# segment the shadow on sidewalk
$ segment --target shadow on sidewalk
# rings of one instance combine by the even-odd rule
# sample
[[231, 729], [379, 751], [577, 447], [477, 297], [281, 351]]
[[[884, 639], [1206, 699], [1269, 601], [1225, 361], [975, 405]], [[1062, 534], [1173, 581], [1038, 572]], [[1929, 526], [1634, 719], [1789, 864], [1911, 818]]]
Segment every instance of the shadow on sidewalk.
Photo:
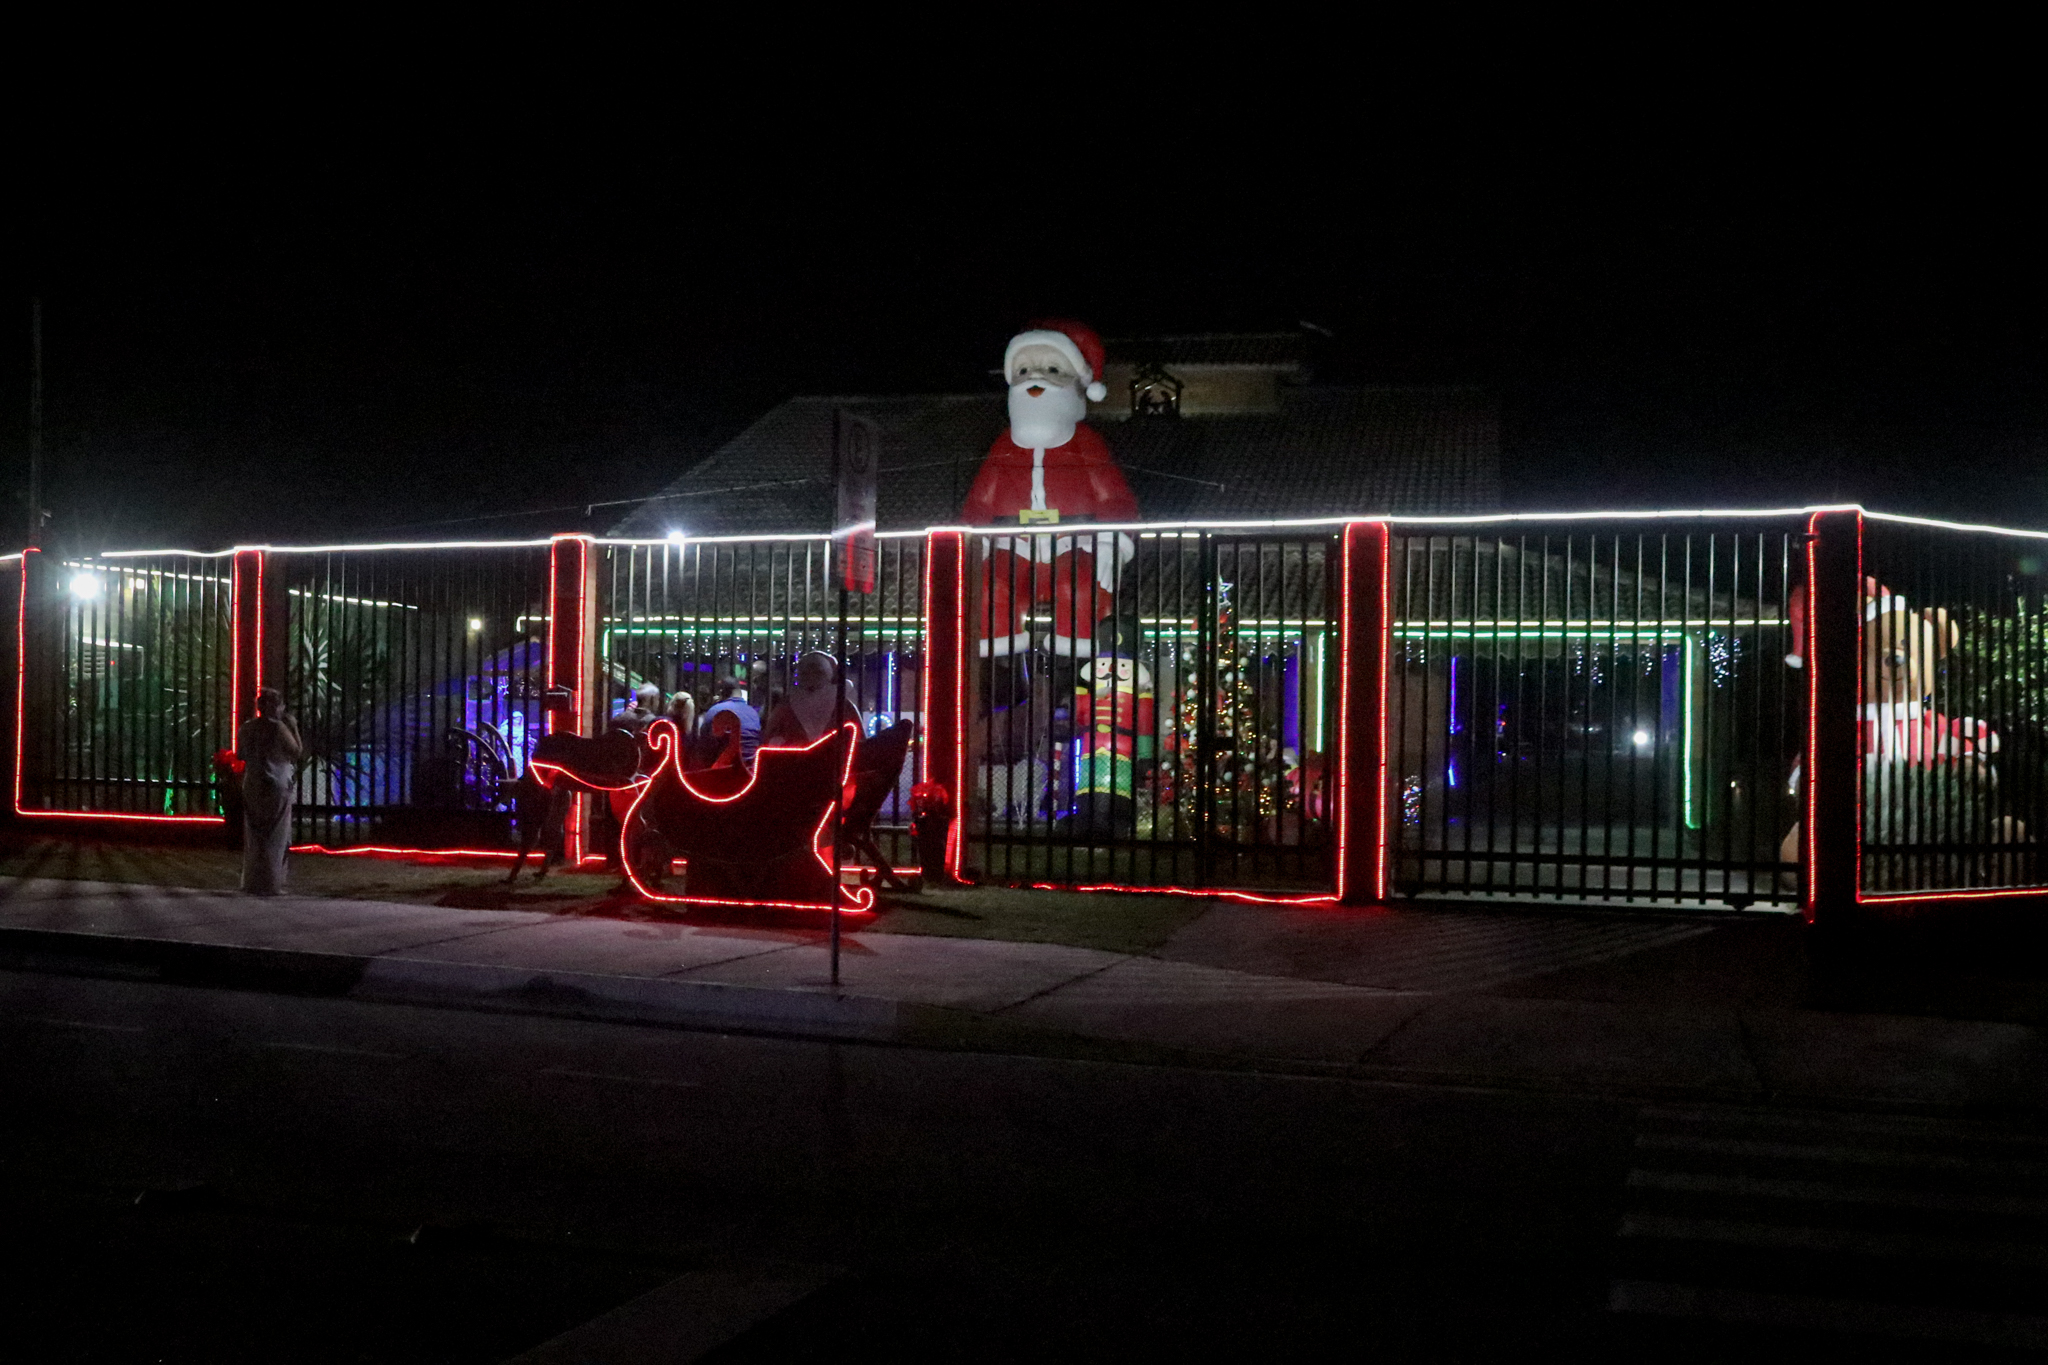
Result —
[[1917, 1015], [2048, 1026], [2048, 906], [2021, 905], [1974, 908], [1906, 919], [1876, 920], [1809, 935], [1810, 1008], [1845, 1012]]

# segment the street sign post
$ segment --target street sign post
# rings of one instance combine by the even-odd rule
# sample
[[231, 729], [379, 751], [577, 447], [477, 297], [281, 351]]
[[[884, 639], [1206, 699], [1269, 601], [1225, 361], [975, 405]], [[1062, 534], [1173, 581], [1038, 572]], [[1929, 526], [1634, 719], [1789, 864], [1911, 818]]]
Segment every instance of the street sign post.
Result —
[[[847, 665], [847, 596], [849, 592], [872, 593], [876, 585], [876, 480], [880, 442], [879, 428], [873, 420], [840, 409], [835, 412], [833, 459], [835, 502], [833, 526], [834, 577], [838, 590], [838, 675], [834, 685], [843, 691], [850, 671]], [[842, 875], [839, 852], [843, 848], [844, 788], [842, 784], [833, 858], [833, 899], [830, 940], [830, 980], [835, 989], [840, 982]]]
[[841, 410], [836, 412], [833, 450], [835, 498], [833, 530], [835, 577], [842, 590], [863, 593], [874, 592], [876, 580], [876, 478], [880, 441], [879, 429], [874, 420]]

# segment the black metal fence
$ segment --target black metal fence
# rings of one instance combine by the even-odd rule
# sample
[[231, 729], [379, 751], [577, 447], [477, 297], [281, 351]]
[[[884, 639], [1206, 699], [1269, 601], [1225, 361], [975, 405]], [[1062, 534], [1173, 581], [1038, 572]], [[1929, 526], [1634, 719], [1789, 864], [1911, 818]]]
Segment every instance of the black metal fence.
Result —
[[297, 780], [296, 836], [331, 848], [377, 843], [402, 847], [502, 849], [511, 846], [511, 789], [542, 730], [549, 619], [549, 547], [544, 543], [462, 548], [385, 548], [271, 552], [271, 590], [287, 594], [286, 697], [298, 715], [308, 751]]
[[26, 626], [23, 711], [34, 718], [23, 734], [21, 797], [24, 810], [205, 818], [221, 814], [221, 794], [212, 755], [221, 747], [233, 747], [231, 557], [166, 554], [91, 558], [51, 557], [29, 576], [29, 590], [49, 600], [31, 603]]
[[1871, 515], [1865, 528], [1862, 658], [1863, 891], [1868, 895], [2048, 885], [2038, 840], [2048, 821], [2048, 539], [1973, 531]]
[[[901, 719], [919, 720], [925, 626], [921, 607], [925, 542], [921, 535], [879, 537], [876, 591], [842, 594], [833, 583], [831, 542], [825, 537], [602, 543], [598, 568], [598, 681], [607, 715], [617, 713], [636, 689], [654, 688], [667, 708], [680, 693], [689, 696], [696, 723], [693, 752], [709, 761], [705, 713], [728, 693], [764, 721], [792, 686], [796, 662], [806, 652], [819, 651], [844, 661], [841, 679], [872, 734]], [[883, 851], [894, 860], [908, 857], [909, 790], [917, 768], [912, 760], [875, 821]]]
[[968, 538], [976, 589], [970, 629], [971, 672], [965, 817], [968, 865], [986, 879], [1005, 882], [1330, 891], [1334, 877], [1326, 773], [1336, 737], [1337, 642], [1331, 596], [1338, 584], [1339, 538], [1334, 531], [1159, 530], [1118, 533], [1083, 531], [1056, 534], [977, 534]]
[[[1396, 893], [1671, 904], [1796, 905], [1802, 888], [1797, 829], [1808, 690], [1798, 666], [1804, 518], [1779, 517], [1394, 525], [1386, 708], [1391, 882]], [[1332, 529], [1160, 529], [1067, 528], [971, 534], [963, 836], [968, 870], [994, 882], [1329, 891], [1333, 880], [1331, 774], [1337, 741], [1339, 535]], [[299, 714], [310, 752], [298, 778], [298, 838], [333, 847], [506, 848], [512, 790], [543, 727], [549, 632], [550, 545], [267, 551], [267, 668]], [[2048, 825], [2048, 540], [1871, 515], [1866, 524], [1863, 615], [1863, 891], [1870, 896], [2048, 886], [2037, 838]], [[225, 809], [214, 753], [233, 744], [236, 611], [232, 555], [47, 556], [30, 576], [22, 668], [21, 798], [25, 811], [206, 818]], [[925, 537], [883, 536], [877, 591], [840, 597], [825, 537], [596, 543], [592, 691], [600, 722], [638, 688], [702, 715], [726, 689], [765, 717], [811, 649], [843, 658], [846, 687], [874, 731], [922, 707]], [[889, 854], [904, 860], [913, 760], [878, 820]]]
[[1737, 524], [1518, 524], [1510, 528], [1395, 529], [1390, 566], [1394, 607], [1388, 685], [1393, 886], [1399, 893], [1569, 898], [1575, 900], [1796, 905], [1801, 873], [1785, 839], [1798, 814], [1793, 790], [1806, 730], [1805, 691], [1794, 667], [1787, 604], [1804, 574], [1803, 523], [1790, 518]]

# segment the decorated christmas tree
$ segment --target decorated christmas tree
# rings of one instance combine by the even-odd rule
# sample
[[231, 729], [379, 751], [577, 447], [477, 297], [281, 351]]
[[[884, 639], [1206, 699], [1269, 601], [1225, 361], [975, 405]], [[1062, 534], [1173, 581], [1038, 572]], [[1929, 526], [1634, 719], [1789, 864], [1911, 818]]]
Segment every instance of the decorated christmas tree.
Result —
[[[1216, 632], [1207, 670], [1199, 665], [1181, 690], [1174, 740], [1177, 762], [1161, 770], [1161, 777], [1170, 780], [1170, 797], [1162, 792], [1160, 807], [1174, 807], [1180, 829], [1192, 833], [1198, 820], [1198, 790], [1207, 785], [1212, 831], [1226, 838], [1251, 838], [1258, 823], [1276, 817], [1296, 800], [1290, 785], [1281, 779], [1279, 746], [1263, 734], [1255, 688], [1240, 641], [1231, 584], [1219, 581]], [[1202, 711], [1205, 690], [1213, 690], [1213, 742], [1207, 755], [1201, 751]]]

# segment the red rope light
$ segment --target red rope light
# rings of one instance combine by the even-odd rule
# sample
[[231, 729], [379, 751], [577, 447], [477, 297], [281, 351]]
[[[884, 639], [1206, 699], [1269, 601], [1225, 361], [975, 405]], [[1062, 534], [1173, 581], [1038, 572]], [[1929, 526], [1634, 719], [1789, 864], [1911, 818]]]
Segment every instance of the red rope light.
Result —
[[1335, 794], [1337, 811], [1336, 884], [1340, 896], [1346, 887], [1350, 838], [1349, 764], [1352, 714], [1351, 679], [1351, 660], [1356, 641], [1350, 639], [1353, 541], [1352, 526], [1348, 523], [1341, 536], [1340, 571], [1342, 590], [1340, 602], [1339, 661], [1339, 710]]
[[316, 844], [290, 845], [290, 852], [311, 853], [332, 856], [464, 857], [506, 859], [514, 859], [523, 856], [516, 852], [501, 850], [403, 848], [392, 846], [352, 846], [341, 848], [330, 848]]
[[557, 764], [543, 762], [529, 761], [528, 766], [537, 773], [536, 780], [545, 788], [552, 788], [552, 779], [539, 777], [538, 773], [545, 772], [565, 775], [593, 791], [614, 792], [632, 790], [643, 785], [650, 779], [646, 776], [638, 775], [624, 783], [617, 785], [602, 784], [576, 774]]
[[1336, 893], [1305, 893], [1298, 895], [1266, 895], [1238, 890], [1217, 888], [1194, 888], [1159, 886], [1132, 886], [1117, 884], [1068, 885], [1051, 883], [1030, 883], [1030, 889], [1092, 893], [1110, 893], [1144, 895], [1169, 895], [1210, 899], [1227, 899], [1247, 903], [1289, 905], [1327, 905], [1340, 903]]
[[1879, 893], [1859, 896], [1859, 903], [1874, 904], [1892, 904], [1912, 902], [2035, 897], [2048, 896], [2048, 887], [1990, 888], [1936, 892], [1898, 893]]
[[25, 818], [38, 819], [64, 819], [90, 821], [115, 821], [169, 824], [200, 824], [216, 826], [224, 826], [225, 818], [221, 816], [172, 815], [38, 810], [17, 810], [17, 814]]
[[[932, 621], [932, 579], [935, 556], [928, 545], [923, 568], [921, 599], [921, 617], [926, 624]], [[920, 706], [923, 716], [930, 717], [933, 713], [933, 691], [932, 670], [928, 659], [920, 680]], [[927, 722], [920, 747], [919, 764], [919, 782], [929, 782], [933, 780], [931, 769], [931, 739], [929, 723]]]
[[1378, 728], [1377, 770], [1374, 793], [1377, 831], [1374, 882], [1375, 900], [1384, 901], [1388, 893], [1389, 853], [1389, 807], [1387, 779], [1388, 729], [1388, 697], [1390, 688], [1391, 590], [1390, 554], [1391, 536], [1385, 522], [1378, 525], [1380, 552], [1380, 612], [1378, 626], [1377, 724]]
[[965, 881], [961, 874], [964, 863], [964, 825], [967, 807], [966, 760], [968, 669], [966, 651], [968, 619], [968, 597], [966, 571], [966, 543], [964, 534], [954, 533], [955, 602], [956, 610], [954, 677], [955, 727], [953, 731], [955, 818], [949, 829], [948, 870], [955, 880]]
[[[238, 731], [245, 694], [245, 681], [242, 670], [241, 635], [241, 553], [238, 549], [230, 560], [230, 583], [231, 701], [230, 708], [231, 722]], [[245, 695], [253, 695], [252, 689]]]
[[260, 693], [264, 685], [264, 634], [265, 606], [264, 597], [265, 557], [261, 550], [255, 552], [254, 572], [256, 607], [254, 619], [254, 692]]
[[[1864, 814], [1863, 801], [1862, 758], [1859, 751], [1854, 787], [1856, 814], [1854, 896], [1859, 903], [1863, 897], [1862, 879]], [[1859, 610], [1856, 614], [1857, 626], [1854, 656], [1856, 695], [1855, 714], [1859, 722], [1859, 749], [1860, 745], [1860, 720], [1864, 703], [1863, 685], [1865, 671], [1862, 666], [1862, 643], [1866, 616]], [[1860, 587], [1864, 580], [1863, 543], [1863, 516], [1860, 508], [1855, 512], [1856, 544], [1856, 581]]]

